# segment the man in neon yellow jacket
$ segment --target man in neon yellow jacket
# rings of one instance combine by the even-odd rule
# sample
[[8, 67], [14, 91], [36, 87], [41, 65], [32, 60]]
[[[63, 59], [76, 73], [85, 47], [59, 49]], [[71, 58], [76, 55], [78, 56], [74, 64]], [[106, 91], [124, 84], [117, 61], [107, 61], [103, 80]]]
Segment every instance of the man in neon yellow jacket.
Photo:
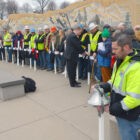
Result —
[[[105, 83], [100, 85], [101, 88], [103, 88], [105, 93], [110, 92], [111, 92], [111, 101], [109, 109], [111, 115], [115, 116], [118, 123], [119, 128], [122, 139], [123, 140], [138, 140], [138, 129], [140, 129], [140, 56], [136, 51], [131, 48], [133, 48], [132, 41], [127, 34], [120, 34], [119, 33], [118, 38], [116, 34], [117, 39], [114, 40], [112, 44], [112, 52], [116, 55], [117, 59], [116, 63], [115, 63], [111, 79], [105, 85]], [[106, 108], [105, 106], [105, 110], [107, 110]]]
[[12, 62], [12, 52], [11, 48], [12, 42], [11, 34], [9, 32], [8, 34], [8, 29], [6, 28], [4, 28], [4, 46], [6, 49], [8, 53], [8, 62]]
[[40, 68], [41, 70], [45, 70], [46, 68], [45, 64], [46, 60], [45, 55], [45, 49], [44, 40], [45, 36], [44, 31], [42, 28], [38, 28], [39, 33], [38, 34], [35, 41], [36, 41], [38, 52], [39, 50], [39, 62]]

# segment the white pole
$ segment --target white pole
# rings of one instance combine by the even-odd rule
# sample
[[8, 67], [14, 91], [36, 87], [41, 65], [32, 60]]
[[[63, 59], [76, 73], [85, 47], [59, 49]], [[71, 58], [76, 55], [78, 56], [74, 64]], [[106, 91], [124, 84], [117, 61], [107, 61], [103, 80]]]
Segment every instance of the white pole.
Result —
[[[24, 59], [22, 59], [22, 67], [24, 67]], [[22, 45], [23, 52], [24, 54], [24, 40], [23, 42], [23, 47]]]
[[[34, 71], [36, 71], [36, 58], [34, 57]], [[36, 43], [34, 42], [34, 49], [36, 49]], [[35, 52], [34, 52], [35, 53]], [[35, 54], [34, 55], [35, 55]]]
[[17, 66], [19, 66], [19, 51], [20, 45], [20, 41], [18, 41], [17, 54]]
[[[90, 83], [90, 71], [88, 71], [88, 86]], [[90, 53], [90, 44], [88, 44], [88, 53]], [[90, 57], [89, 56], [89, 61], [90, 61]], [[90, 66], [90, 62], [89, 63]]]
[[[67, 63], [65, 66], [65, 78], [67, 78]], [[66, 50], [66, 45], [65, 43], [64, 50]]]
[[[2, 50], [4, 49], [1, 50], [2, 62], [4, 59], [3, 53]], [[3, 47], [1, 43], [1, 48], [4, 48]]]
[[78, 66], [77, 64], [76, 75], [76, 79], [78, 82], [79, 78], [79, 71]]
[[3, 46], [2, 45], [2, 41], [0, 39], [0, 44], [1, 52], [2, 62], [3, 60], [3, 54], [2, 50]]
[[102, 110], [99, 111], [99, 140], [104, 140], [104, 105], [103, 96], [98, 97], [101, 99], [99, 99], [101, 103]]
[[2, 62], [4, 60], [3, 53], [1, 53], [2, 57]]
[[[31, 53], [31, 42], [29, 42], [29, 56]], [[30, 56], [30, 69], [32, 69], [32, 58]]]
[[[14, 64], [14, 55], [12, 51], [12, 64]], [[13, 41], [12, 43], [12, 47], [11, 47], [13, 51]]]
[[101, 116], [99, 116], [99, 140], [104, 140], [104, 113], [101, 113]]
[[[67, 66], [65, 66], [65, 78], [67, 78]], [[67, 65], [67, 64], [66, 63], [66, 65]]]
[[[56, 62], [56, 58], [54, 58], [54, 73], [57, 74]], [[54, 53], [55, 56], [54, 42], [52, 42], [52, 49]]]

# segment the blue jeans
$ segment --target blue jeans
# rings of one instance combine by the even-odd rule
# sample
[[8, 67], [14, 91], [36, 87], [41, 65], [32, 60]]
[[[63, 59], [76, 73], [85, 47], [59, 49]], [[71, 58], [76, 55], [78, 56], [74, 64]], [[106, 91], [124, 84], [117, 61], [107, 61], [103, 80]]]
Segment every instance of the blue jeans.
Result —
[[63, 69], [64, 67], [64, 56], [62, 55], [60, 55], [60, 68]]
[[6, 46], [8, 54], [8, 61], [12, 61], [12, 53], [11, 46]]
[[56, 67], [59, 68], [63, 69], [61, 58], [60, 54], [56, 54], [58, 55], [55, 55], [56, 63]]
[[117, 120], [120, 133], [122, 140], [138, 140], [138, 131], [140, 128], [140, 116], [139, 119], [136, 121], [130, 121], [116, 117], [116, 121]]
[[[102, 81], [101, 67], [96, 63], [94, 63], [94, 77], [95, 75], [98, 79], [98, 80]], [[90, 60], [91, 70], [92, 71], [93, 64], [93, 60]]]
[[46, 68], [53, 69], [54, 67], [52, 63], [51, 64], [50, 55], [49, 53], [45, 51], [46, 59], [46, 60], [45, 64]]
[[40, 68], [46, 68], [45, 64], [46, 62], [45, 63], [46, 60], [45, 55], [45, 51], [43, 50], [41, 51], [39, 51], [39, 56]]

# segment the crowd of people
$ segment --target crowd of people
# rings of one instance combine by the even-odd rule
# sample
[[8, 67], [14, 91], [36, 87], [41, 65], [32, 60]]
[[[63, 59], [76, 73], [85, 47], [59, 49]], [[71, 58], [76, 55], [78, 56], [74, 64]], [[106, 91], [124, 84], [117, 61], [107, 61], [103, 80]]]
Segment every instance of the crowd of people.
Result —
[[[12, 55], [14, 55], [14, 62], [17, 63], [17, 49], [19, 49], [19, 61], [21, 64], [24, 59], [24, 64], [29, 65], [29, 58], [33, 59], [32, 60], [32, 65], [34, 64], [34, 60], [36, 60], [38, 69], [50, 71], [54, 71], [54, 62], [58, 73], [62, 73], [67, 64], [67, 68], [68, 74], [70, 81], [70, 85], [73, 87], [80, 87], [80, 84], [74, 84], [76, 75], [76, 70], [77, 64], [79, 69], [78, 77], [82, 80], [86, 80], [88, 75], [88, 71], [92, 72], [92, 68], [94, 63], [94, 77], [96, 81], [100, 81], [107, 82], [111, 77], [113, 65], [114, 64], [113, 59], [115, 62], [115, 57], [112, 53], [112, 38], [117, 34], [123, 32], [127, 34], [132, 38], [134, 46], [133, 47], [138, 51], [140, 51], [140, 27], [136, 25], [134, 29], [127, 27], [125, 23], [121, 23], [116, 27], [112, 27], [109, 25], [105, 25], [102, 30], [98, 25], [92, 23], [87, 27], [83, 26], [82, 24], [78, 24], [72, 28], [66, 29], [61, 29], [59, 30], [55, 27], [50, 27], [46, 25], [42, 28], [38, 28], [38, 31], [32, 28], [31, 29], [27, 26], [24, 27], [25, 32], [24, 34], [20, 31], [9, 33], [7, 28], [4, 28], [3, 32], [4, 34], [0, 38], [0, 60], [2, 60], [2, 55], [4, 59], [7, 51], [8, 55], [8, 63], [12, 62]], [[66, 61], [68, 60], [74, 60], [72, 61]], [[81, 54], [84, 53], [86, 54]]]
[[[111, 100], [110, 106], [104, 108], [105, 111], [109, 110], [110, 114], [116, 117], [118, 124], [122, 140], [138, 140], [138, 129], [140, 129], [140, 71], [139, 73], [140, 65], [140, 26], [138, 25], [133, 28], [128, 28], [125, 23], [121, 23], [116, 27], [112, 27], [107, 24], [102, 29], [94, 23], [90, 23], [88, 27], [83, 26], [82, 24], [78, 24], [70, 28], [65, 30], [61, 29], [59, 30], [55, 27], [44, 26], [44, 29], [39, 27], [38, 32], [34, 29], [29, 29], [29, 27], [25, 25], [25, 32], [24, 36], [20, 30], [15, 33], [9, 33], [7, 28], [4, 28], [4, 33], [0, 40], [0, 59], [6, 59], [8, 53], [8, 62], [11, 63], [14, 57], [15, 64], [18, 58], [20, 63], [24, 62], [25, 66], [29, 64], [29, 59], [33, 60], [31, 61], [33, 66], [35, 61], [37, 64], [37, 68], [41, 70], [54, 71], [55, 67], [58, 73], [62, 73], [67, 66], [67, 70], [70, 84], [71, 87], [81, 87], [81, 83], [76, 80], [76, 70], [78, 65], [79, 70], [78, 77], [82, 80], [86, 80], [89, 72], [91, 76], [91, 80], [94, 76], [94, 80], [101, 82], [100, 87], [104, 89], [104, 93], [110, 92]], [[19, 57], [17, 55], [17, 51], [19, 51]]]

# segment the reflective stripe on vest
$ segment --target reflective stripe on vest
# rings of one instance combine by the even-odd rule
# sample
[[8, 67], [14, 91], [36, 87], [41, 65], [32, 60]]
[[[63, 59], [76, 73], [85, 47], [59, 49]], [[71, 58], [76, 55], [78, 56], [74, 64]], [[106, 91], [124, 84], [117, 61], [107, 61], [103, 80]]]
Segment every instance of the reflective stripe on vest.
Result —
[[36, 34], [32, 36], [31, 37], [31, 48], [34, 48], [35, 44], [35, 40], [37, 36], [37, 34]]
[[[126, 72], [120, 72], [120, 74], [119, 74], [121, 78], [121, 80], [119, 84], [119, 88], [117, 88], [114, 84], [112, 89], [117, 93], [123, 95], [121, 96], [126, 96], [127, 94], [135, 98], [135, 93], [131, 93], [127, 92], [127, 93], [122, 90], [123, 86], [123, 85], [125, 74], [129, 69], [131, 67], [137, 62], [133, 61], [128, 65], [128, 66], [125, 71]], [[140, 95], [139, 94], [139, 96], [140, 96]]]
[[10, 42], [6, 40], [12, 39], [11, 38], [11, 36], [8, 32], [4, 37], [4, 46], [11, 46], [12, 44], [11, 40]]
[[[44, 42], [42, 43], [38, 43], [38, 50], [44, 50]], [[37, 37], [39, 41], [45, 34], [43, 34], [43, 35], [39, 37], [39, 34]]]
[[95, 52], [96, 49], [98, 44], [97, 45], [99, 37], [100, 36], [102, 32], [98, 31], [94, 37], [93, 39], [93, 34], [90, 34], [90, 39], [91, 47], [91, 51]]
[[[29, 37], [30, 33], [26, 34], [25, 32], [24, 39], [25, 40]], [[27, 42], [24, 41], [24, 45], [29, 45], [29, 41]]]
[[[87, 33], [83, 34], [83, 35], [81, 39], [81, 42], [84, 42], [87, 35], [88, 35], [90, 34]], [[85, 49], [86, 49], [86, 46], [82, 45], [82, 48]]]

